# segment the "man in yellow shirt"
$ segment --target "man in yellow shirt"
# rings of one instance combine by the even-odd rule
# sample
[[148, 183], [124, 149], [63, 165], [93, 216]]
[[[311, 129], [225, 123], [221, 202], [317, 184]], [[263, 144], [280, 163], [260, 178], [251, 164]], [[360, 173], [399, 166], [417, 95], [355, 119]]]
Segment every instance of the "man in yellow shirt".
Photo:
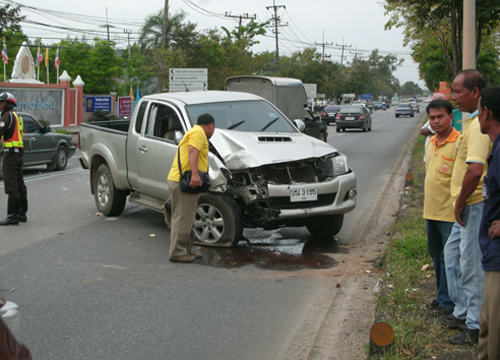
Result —
[[449, 315], [453, 313], [454, 304], [448, 295], [448, 291], [443, 250], [455, 220], [450, 189], [451, 176], [455, 161], [457, 140], [460, 133], [452, 127], [453, 117], [453, 106], [448, 100], [438, 99], [430, 102], [426, 110], [429, 117], [429, 123], [435, 133], [430, 139], [426, 151], [426, 174], [424, 192], [424, 207], [423, 216], [426, 220], [428, 250], [433, 262], [436, 275], [437, 295], [430, 305], [432, 316]]
[[[209, 114], [203, 114], [198, 117], [197, 122], [183, 137], [178, 146], [178, 150], [173, 162], [167, 181], [172, 201], [172, 218], [170, 250], [170, 261], [187, 263], [191, 262], [197, 258], [201, 258], [201, 254], [193, 252], [192, 247], [194, 236], [192, 229], [195, 218], [199, 194], [194, 194], [182, 192], [180, 188], [180, 172], [184, 173], [187, 169], [192, 171], [191, 183], [191, 187], [196, 187], [201, 186], [202, 182], [200, 177], [198, 171], [208, 172], [208, 154], [209, 148], [208, 139], [213, 135], [215, 128], [214, 118]], [[179, 169], [178, 160], [179, 152], [180, 156], [181, 169]]]
[[478, 240], [481, 218], [484, 200], [481, 191], [482, 184], [487, 168], [487, 159], [490, 152], [491, 144], [489, 137], [481, 133], [477, 115], [477, 106], [482, 90], [485, 86], [485, 80], [481, 73], [476, 70], [470, 69], [461, 71], [455, 78], [453, 84], [453, 99], [460, 111], [471, 113], [463, 124], [462, 133], [459, 137], [457, 145], [457, 155], [451, 179], [451, 194], [454, 205], [455, 222], [445, 247], [444, 254], [449, 295], [455, 306], [453, 314], [439, 317], [438, 321], [447, 327], [463, 329], [462, 333], [450, 337], [448, 341], [453, 344], [473, 344], [478, 343], [480, 313], [483, 300], [484, 274], [481, 262], [481, 252]]

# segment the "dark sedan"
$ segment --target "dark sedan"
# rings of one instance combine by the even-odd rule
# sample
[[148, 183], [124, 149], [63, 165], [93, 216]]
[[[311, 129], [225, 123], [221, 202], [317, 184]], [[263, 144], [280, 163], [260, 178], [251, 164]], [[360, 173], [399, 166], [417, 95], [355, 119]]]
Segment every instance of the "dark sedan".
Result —
[[410, 103], [406, 103], [397, 105], [395, 110], [395, 114], [396, 118], [400, 117], [401, 116], [407, 116], [414, 117], [414, 110]]
[[372, 118], [370, 112], [366, 107], [362, 106], [345, 106], [347, 107], [342, 107], [337, 115], [336, 122], [336, 131], [339, 132], [348, 128], [359, 128], [365, 131], [371, 131], [372, 127]]
[[340, 109], [340, 105], [329, 105], [325, 106], [321, 114], [321, 120], [327, 124], [335, 123], [336, 119], [336, 117]]
[[[72, 145], [72, 136], [64, 134], [56, 133], [51, 132], [51, 128], [42, 126], [33, 116], [27, 113], [17, 112], [18, 115], [22, 117], [24, 126], [24, 146], [23, 167], [46, 165], [49, 170], [65, 170], [68, 160], [75, 152], [76, 146]], [[2, 176], [1, 161], [0, 163], [0, 179]], [[3, 157], [3, 148], [0, 152], [0, 157]]]

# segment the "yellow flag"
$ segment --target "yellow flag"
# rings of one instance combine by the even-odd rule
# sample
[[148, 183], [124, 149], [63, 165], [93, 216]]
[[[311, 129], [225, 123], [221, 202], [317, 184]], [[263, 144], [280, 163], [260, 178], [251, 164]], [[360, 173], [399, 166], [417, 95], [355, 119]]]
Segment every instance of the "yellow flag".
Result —
[[130, 93], [131, 101], [134, 101], [134, 96], [132, 86], [130, 86]]
[[48, 46], [46, 49], [45, 60], [45, 65], [47, 69], [48, 67], [48, 57], [49, 59], [48, 52]]

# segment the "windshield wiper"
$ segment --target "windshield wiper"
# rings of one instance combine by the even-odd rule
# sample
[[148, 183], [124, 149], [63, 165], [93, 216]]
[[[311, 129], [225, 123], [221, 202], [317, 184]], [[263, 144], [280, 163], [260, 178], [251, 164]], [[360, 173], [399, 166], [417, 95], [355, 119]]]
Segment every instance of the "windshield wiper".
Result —
[[278, 120], [281, 118], [279, 117], [276, 118], [272, 120], [268, 123], [260, 130], [259, 131], [259, 132], [263, 132], [264, 131], [268, 128]]
[[227, 128], [229, 130], [231, 130], [237, 127], [245, 122], [245, 120], [243, 120], [241, 121], [236, 123], [232, 125]]

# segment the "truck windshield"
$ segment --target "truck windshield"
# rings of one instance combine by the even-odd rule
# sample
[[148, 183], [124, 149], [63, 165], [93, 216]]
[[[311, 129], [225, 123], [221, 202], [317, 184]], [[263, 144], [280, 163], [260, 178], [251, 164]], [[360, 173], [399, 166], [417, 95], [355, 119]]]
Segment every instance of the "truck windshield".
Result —
[[238, 131], [255, 132], [263, 131], [268, 132], [298, 132], [298, 130], [282, 115], [272, 106], [266, 102], [259, 99], [254, 101], [237, 101], [190, 105], [186, 106], [186, 111], [189, 117], [190, 123], [194, 126], [199, 115], [205, 113], [209, 113], [214, 117], [216, 128], [223, 129], [233, 128]]

